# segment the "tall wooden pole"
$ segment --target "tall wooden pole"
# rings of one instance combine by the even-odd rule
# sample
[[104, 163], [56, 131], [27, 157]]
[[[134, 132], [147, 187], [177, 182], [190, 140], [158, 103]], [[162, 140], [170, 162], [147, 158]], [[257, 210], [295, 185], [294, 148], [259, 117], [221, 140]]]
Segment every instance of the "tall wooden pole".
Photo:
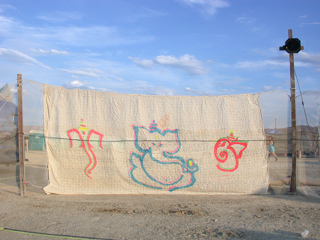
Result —
[[17, 74], [17, 83], [18, 103], [18, 136], [19, 156], [19, 163], [20, 189], [20, 193], [21, 197], [26, 195], [25, 186], [25, 167], [24, 160], [25, 158], [24, 153], [25, 155], [24, 148], [24, 143], [23, 122], [23, 111], [22, 90], [22, 74]]
[[[294, 53], [289, 53], [290, 63], [290, 72], [291, 92], [291, 107], [292, 137], [292, 170], [291, 179], [290, 192], [294, 195], [296, 195], [296, 157], [297, 159], [296, 152], [296, 104], [295, 79], [294, 58]], [[289, 38], [293, 38], [292, 33], [292, 29], [288, 29], [288, 36]]]

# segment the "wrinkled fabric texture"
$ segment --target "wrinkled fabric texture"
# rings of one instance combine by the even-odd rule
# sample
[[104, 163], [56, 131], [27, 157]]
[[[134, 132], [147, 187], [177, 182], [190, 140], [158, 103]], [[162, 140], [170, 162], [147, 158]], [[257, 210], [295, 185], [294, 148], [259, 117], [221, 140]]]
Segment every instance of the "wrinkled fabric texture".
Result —
[[75, 89], [71, 90], [45, 85], [44, 90], [44, 128], [48, 153], [49, 185], [43, 189], [46, 193], [67, 194], [263, 194], [267, 192], [268, 178], [265, 138], [258, 95], [249, 94], [230, 96], [161, 96], [122, 94]]

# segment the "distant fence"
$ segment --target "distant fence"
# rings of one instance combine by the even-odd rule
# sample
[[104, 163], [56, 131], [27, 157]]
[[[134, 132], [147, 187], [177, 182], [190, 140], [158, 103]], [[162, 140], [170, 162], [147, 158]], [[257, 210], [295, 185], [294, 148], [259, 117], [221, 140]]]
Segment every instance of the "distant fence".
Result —
[[17, 163], [18, 159], [17, 132], [17, 105], [13, 101], [10, 86], [7, 84], [0, 89], [0, 163], [5, 164], [13, 164]]

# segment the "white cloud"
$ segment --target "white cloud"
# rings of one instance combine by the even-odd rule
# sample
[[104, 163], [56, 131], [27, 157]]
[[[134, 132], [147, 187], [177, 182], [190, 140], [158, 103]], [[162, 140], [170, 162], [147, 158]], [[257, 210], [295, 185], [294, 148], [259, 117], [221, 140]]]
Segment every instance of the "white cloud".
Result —
[[320, 22], [313, 22], [309, 23], [302, 23], [302, 25], [319, 25], [320, 23]]
[[36, 17], [42, 20], [47, 21], [53, 23], [60, 23], [65, 22], [71, 20], [79, 20], [83, 17], [82, 16], [80, 13], [76, 12], [72, 12], [56, 11], [57, 12], [49, 13], [44, 13]]
[[4, 42], [8, 46], [30, 46], [30, 48], [38, 49], [39, 47], [44, 46], [41, 48], [59, 45], [91, 48], [89, 47], [114, 46], [136, 44], [148, 42], [154, 40], [154, 37], [149, 35], [145, 35], [140, 31], [121, 31], [118, 27], [95, 25], [84, 27], [80, 27], [69, 25], [59, 26], [61, 25], [51, 26], [46, 25], [40, 28], [27, 26], [13, 18], [9, 18], [0, 16], [0, 33], [5, 40], [1, 42], [3, 47]]
[[12, 18], [8, 18], [3, 16], [0, 16], [0, 33], [5, 34], [3, 35], [7, 35], [10, 32], [7, 32], [11, 29], [14, 29], [15, 25], [16, 25], [13, 19]]
[[256, 33], [260, 31], [261, 27], [257, 26], [256, 25], [256, 19], [249, 17], [251, 18], [249, 18], [245, 16], [241, 17], [236, 18], [236, 22], [243, 24], [245, 24], [245, 25], [251, 32]]
[[263, 90], [268, 91], [272, 90], [274, 87], [275, 86], [270, 86], [264, 85], [263, 88]]
[[47, 50], [37, 49], [39, 50], [32, 49], [33, 52], [44, 54], [59, 55], [65, 55], [69, 54], [68, 52], [64, 51], [60, 51], [53, 49]]
[[271, 47], [266, 49], [264, 48], [256, 48], [251, 50], [251, 52], [255, 54], [255, 55], [259, 55], [265, 57], [265, 58], [269, 57], [273, 57], [277, 54], [279, 53], [279, 48]]
[[280, 86], [274, 86], [264, 85], [263, 87], [263, 91], [273, 91], [282, 90], [282, 87]]
[[33, 64], [39, 65], [42, 67], [51, 69], [47, 66], [46, 66], [42, 63], [31, 57], [16, 50], [12, 49], [0, 48], [0, 57], [12, 62], [18, 63]]
[[76, 87], [80, 87], [84, 85], [84, 84], [77, 80], [72, 81], [70, 82], [70, 86]]
[[96, 69], [87, 69], [87, 71], [80, 70], [76, 70], [62, 69], [58, 69], [60, 70], [64, 72], [65, 72], [76, 75], [92, 77], [100, 77], [100, 75], [101, 71]]
[[143, 67], [147, 67], [149, 68], [153, 66], [155, 64], [163, 66], [166, 66], [178, 69], [182, 69], [190, 74], [196, 75], [200, 75], [205, 74], [208, 70], [203, 66], [203, 62], [199, 60], [195, 59], [195, 57], [191, 55], [187, 54], [184, 55], [179, 57], [175, 57], [170, 55], [164, 56], [166, 55], [161, 55], [151, 60], [141, 60], [138, 58], [134, 58], [130, 57], [131, 60], [138, 65]]
[[163, 16], [166, 15], [162, 12], [161, 12], [151, 9], [144, 7], [142, 9], [138, 9], [141, 11], [139, 12], [138, 12], [133, 15], [128, 15], [126, 18], [128, 22], [135, 22], [141, 20], [146, 19], [150, 20], [150, 18], [159, 17], [159, 16]]
[[92, 86], [88, 86], [87, 89], [89, 90], [100, 91], [107, 92], [111, 92], [111, 90], [110, 89], [102, 88], [97, 88]]
[[283, 61], [269, 60], [265, 60], [261, 61], [241, 61], [236, 64], [236, 68], [249, 69], [254, 69], [266, 67], [281, 67], [288, 66], [288, 63]]
[[65, 83], [64, 82], [63, 87], [69, 89], [74, 89], [76, 88], [84, 90], [93, 90], [97, 91], [110, 92], [110, 90], [105, 88], [99, 88], [91, 86], [88, 86], [81, 82], [82, 81], [76, 80], [74, 80], [69, 83]]
[[204, 13], [207, 15], [214, 15], [217, 11], [217, 9], [222, 8], [229, 7], [230, 5], [228, 1], [224, 0], [177, 0], [188, 5], [199, 9]]
[[[235, 67], [237, 68], [248, 69], [258, 69], [267, 67], [272, 68], [277, 68], [288, 67], [289, 63], [289, 58], [287, 53], [282, 53], [284, 54], [280, 54], [277, 58], [267, 60], [259, 61], [241, 61], [237, 63], [236, 63]], [[320, 54], [309, 54], [305, 52], [301, 51], [299, 53], [295, 55], [295, 63], [294, 63], [296, 67], [315, 67], [319, 68], [320, 66]]]
[[127, 45], [134, 44], [151, 41], [154, 39], [152, 36], [146, 36], [140, 33], [138, 34], [134, 33], [122, 32], [116, 27], [102, 26], [95, 26], [83, 27], [70, 26], [66, 27], [50, 27], [38, 33], [42, 37], [47, 40], [51, 42], [55, 42], [66, 45], [77, 46], [84, 46], [88, 47], [93, 46], [107, 46], [112, 45], [116, 46], [121, 45]]
[[234, 94], [236, 92], [235, 89], [223, 89], [219, 90], [224, 93], [222, 94]]
[[229, 76], [231, 77], [220, 76], [220, 81], [218, 83], [219, 86], [223, 86], [224, 85], [230, 87], [238, 86], [237, 87], [239, 88], [243, 86], [243, 83], [247, 81], [247, 79], [239, 77], [233, 77]]
[[200, 90], [192, 89], [188, 87], [187, 88], [186, 86], [185, 91], [189, 92], [193, 94], [196, 94], [201, 96], [205, 96], [212, 95], [207, 92], [204, 92]]
[[[295, 54], [295, 60], [294, 65], [297, 67], [303, 67], [320, 68], [320, 54], [310, 54], [304, 51], [300, 51], [299, 53]], [[284, 53], [279, 55], [279, 57], [274, 60], [279, 61], [285, 62], [288, 66], [289, 58], [289, 57], [287, 53], [285, 51]]]
[[155, 86], [151, 86], [153, 87], [141, 87], [143, 88], [139, 89], [140, 91], [142, 90], [145, 94], [150, 95], [167, 96], [171, 96], [175, 95], [174, 90], [172, 89], [167, 88], [163, 87]]
[[236, 20], [239, 22], [247, 22], [248, 20], [248, 18], [246, 17], [238, 17]]
[[140, 92], [144, 94], [151, 95], [160, 95], [171, 96], [175, 95], [175, 91], [172, 89], [167, 88], [162, 86], [152, 84], [152, 83], [145, 81], [141, 80], [131, 81], [130, 88], [135, 92]]
[[5, 12], [7, 10], [13, 10], [17, 9], [13, 6], [8, 4], [4, 4], [0, 5], [0, 13], [3, 12]]
[[250, 18], [243, 16], [245, 17], [239, 17], [235, 20], [240, 23], [252, 24], [256, 21], [254, 19]]
[[309, 54], [303, 51], [300, 51], [297, 55], [296, 53], [295, 60], [296, 60], [300, 62], [307, 63], [305, 64], [310, 64], [316, 67], [320, 67], [320, 54]]
[[140, 66], [145, 68], [149, 68], [153, 66], [154, 64], [153, 60], [141, 60], [138, 58], [129, 57], [129, 59], [130, 59], [136, 64]]

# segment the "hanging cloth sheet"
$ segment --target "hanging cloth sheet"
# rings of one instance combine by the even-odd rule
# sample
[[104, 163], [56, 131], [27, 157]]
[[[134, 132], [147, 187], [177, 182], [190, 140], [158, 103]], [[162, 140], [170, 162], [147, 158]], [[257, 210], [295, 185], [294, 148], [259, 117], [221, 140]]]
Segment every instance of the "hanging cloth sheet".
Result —
[[67, 194], [263, 194], [267, 192], [268, 178], [265, 138], [259, 100], [259, 95], [248, 94], [231, 96], [155, 96], [124, 94], [75, 89], [71, 90], [44, 85], [44, 124], [48, 158], [49, 176], [49, 185], [43, 189], [46, 193]]

